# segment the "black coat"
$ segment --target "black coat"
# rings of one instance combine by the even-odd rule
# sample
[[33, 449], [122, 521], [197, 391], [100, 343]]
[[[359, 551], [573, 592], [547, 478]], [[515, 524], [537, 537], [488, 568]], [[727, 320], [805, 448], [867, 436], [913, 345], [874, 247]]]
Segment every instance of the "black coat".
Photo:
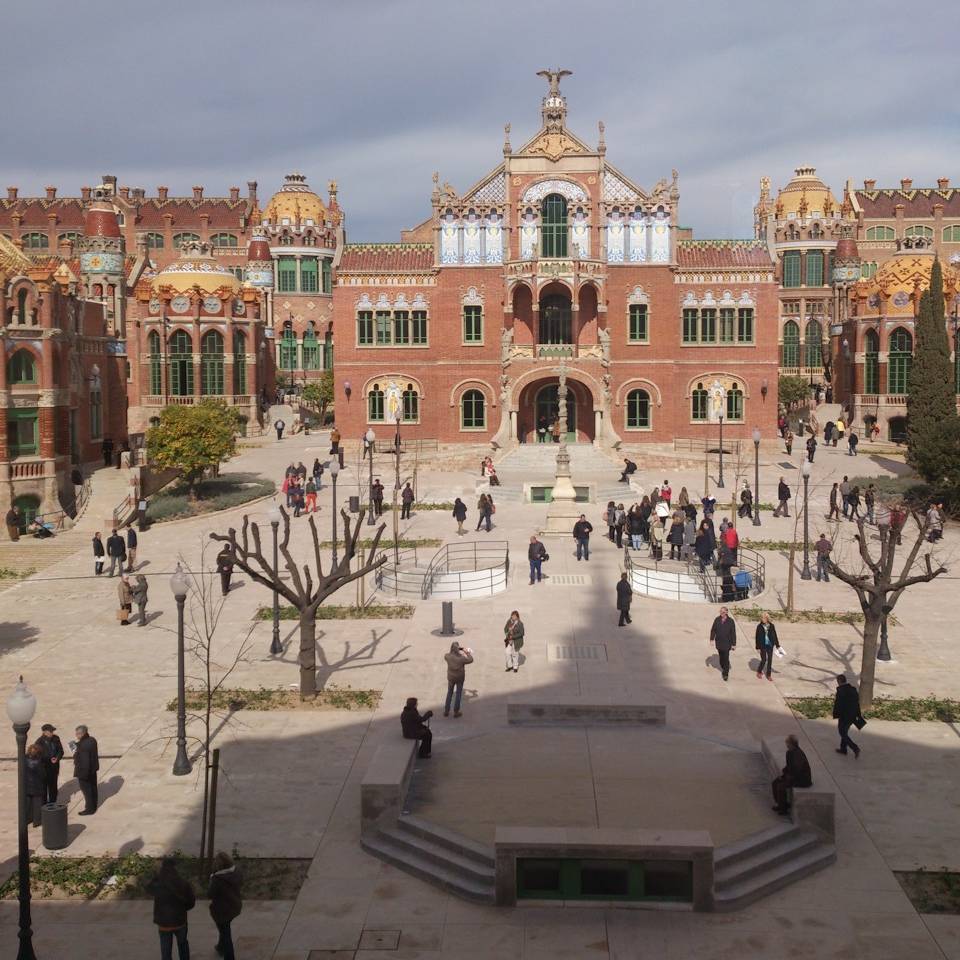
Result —
[[[763, 648], [764, 633], [763, 622], [757, 624], [755, 636], [755, 644], [758, 651]], [[769, 625], [769, 634], [771, 641], [771, 648], [780, 647], [775, 626], [772, 622]]]
[[74, 775], [81, 780], [94, 780], [99, 767], [98, 745], [95, 738], [87, 734], [79, 740], [73, 757], [74, 767]]
[[61, 760], [64, 755], [62, 740], [55, 734], [49, 738], [42, 736], [36, 741], [36, 745], [40, 748], [42, 754], [42, 758], [45, 762], [49, 762], [54, 758]]
[[400, 718], [402, 731], [404, 739], [419, 739], [427, 729], [424, 722], [429, 718], [429, 713], [421, 716], [415, 707], [404, 706]]
[[629, 610], [632, 600], [632, 588], [628, 581], [620, 580], [616, 584], [617, 604], [616, 608], [619, 610]]
[[45, 776], [43, 762], [40, 758], [25, 757], [25, 790], [26, 796], [31, 797], [36, 796], [43, 797], [45, 794]]
[[455, 504], [453, 510], [453, 517], [459, 522], [463, 522], [467, 516], [467, 509], [464, 503], [462, 501]]
[[215, 873], [211, 875], [209, 887], [209, 909], [211, 917], [216, 924], [227, 923], [236, 918], [242, 911], [241, 878], [238, 869], [234, 866]]
[[101, 557], [105, 555], [105, 551], [102, 539], [98, 538], [94, 538], [92, 541], [93, 549], [93, 553], [95, 557]]
[[134, 549], [138, 546], [137, 534], [133, 526], [129, 527], [128, 526], [126, 544], [128, 549]]
[[578, 520], [573, 529], [573, 535], [575, 539], [582, 540], [588, 540], [589, 536], [593, 529], [592, 525], [586, 520]]
[[714, 621], [711, 628], [710, 637], [711, 642], [715, 645], [718, 651], [728, 651], [736, 647], [736, 630], [734, 620], [728, 616], [725, 622], [718, 615]]
[[231, 574], [233, 570], [234, 562], [232, 552], [222, 551], [216, 556], [217, 572]]
[[153, 922], [160, 927], [177, 928], [187, 924], [187, 912], [194, 907], [196, 900], [193, 890], [189, 883], [174, 870], [161, 870], [147, 883], [145, 888], [154, 898]]
[[781, 481], [778, 485], [778, 501], [788, 501], [791, 497], [791, 492], [789, 487], [786, 483]]
[[677, 546], [683, 546], [683, 534], [684, 526], [683, 522], [673, 522], [668, 533], [667, 540], [670, 544]]
[[542, 560], [546, 554], [546, 550], [542, 542], [537, 541], [528, 545], [528, 560], [533, 561]]
[[848, 682], [838, 687], [835, 696], [833, 711], [833, 717], [845, 723], [851, 723], [861, 716], [861, 708], [857, 689]]
[[126, 557], [126, 548], [123, 538], [118, 534], [110, 536], [106, 543], [107, 555], [111, 557]]
[[786, 764], [781, 773], [789, 786], [804, 788], [812, 787], [812, 775], [808, 760], [803, 750], [799, 746], [788, 749], [786, 756]]

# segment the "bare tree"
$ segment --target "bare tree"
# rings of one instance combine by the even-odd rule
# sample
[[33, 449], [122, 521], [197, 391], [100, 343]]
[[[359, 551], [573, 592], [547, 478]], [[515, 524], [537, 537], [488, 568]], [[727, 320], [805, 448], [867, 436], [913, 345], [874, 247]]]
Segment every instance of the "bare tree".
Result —
[[[879, 633], [884, 620], [892, 611], [905, 590], [915, 584], [929, 581], [946, 572], [946, 567], [939, 565], [935, 568], [929, 551], [924, 554], [921, 569], [917, 560], [926, 539], [927, 525], [923, 516], [915, 511], [911, 513], [917, 528], [915, 540], [909, 547], [906, 559], [899, 573], [893, 571], [898, 538], [897, 532], [886, 525], [880, 527], [880, 542], [879, 555], [876, 559], [871, 555], [864, 519], [859, 516], [856, 521], [858, 533], [854, 537], [862, 564], [859, 572], [845, 571], [833, 558], [828, 561], [829, 571], [856, 592], [864, 617], [862, 661], [860, 675], [860, 700], [863, 707], [871, 706], [874, 695], [874, 685]], [[911, 574], [916, 564], [922, 572]]]
[[244, 515], [239, 541], [235, 528], [229, 528], [227, 535], [211, 533], [211, 539], [229, 543], [237, 565], [255, 581], [273, 590], [299, 611], [299, 637], [300, 697], [307, 700], [317, 695], [316, 611], [324, 600], [345, 585], [372, 572], [387, 561], [384, 556], [377, 557], [375, 553], [386, 524], [379, 525], [366, 562], [353, 571], [350, 566], [356, 552], [356, 545], [367, 510], [361, 510], [352, 529], [349, 515], [342, 509], [344, 549], [336, 563], [324, 574], [321, 558], [320, 542], [312, 513], [308, 520], [312, 540], [315, 568], [315, 575], [307, 562], [299, 567], [290, 550], [290, 516], [281, 506], [282, 530], [279, 551], [289, 578], [289, 583], [281, 579], [279, 564], [275, 566], [264, 554], [259, 525]]

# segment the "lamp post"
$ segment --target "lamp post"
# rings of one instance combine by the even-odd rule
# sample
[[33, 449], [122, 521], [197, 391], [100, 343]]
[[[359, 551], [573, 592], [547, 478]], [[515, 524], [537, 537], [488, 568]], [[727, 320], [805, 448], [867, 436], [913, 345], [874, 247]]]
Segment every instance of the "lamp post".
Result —
[[755, 453], [755, 480], [754, 495], [753, 526], [761, 526], [760, 513], [759, 474], [759, 448], [761, 437], [761, 433], [758, 428], [754, 428], [752, 434]]
[[719, 416], [719, 473], [718, 480], [716, 485], [718, 489], [723, 489], [725, 485], [723, 478], [723, 434], [722, 430], [723, 420], [723, 415], [722, 412]]
[[877, 654], [877, 660], [888, 662], [892, 660], [892, 656], [888, 644], [888, 617], [889, 609], [885, 604], [883, 607], [883, 613], [880, 630], [880, 642]]
[[809, 478], [812, 471], [812, 465], [808, 460], [804, 460], [802, 464], [801, 470], [804, 486], [804, 558], [801, 579], [811, 581], [812, 577], [809, 562], [809, 520], [808, 497], [808, 488]]
[[368, 499], [367, 522], [367, 526], [373, 526], [375, 523], [373, 504], [373, 457], [375, 437], [375, 433], [371, 426], [366, 433], [364, 438], [366, 443], [366, 452], [369, 456], [369, 476]]
[[29, 847], [27, 831], [27, 803], [25, 779], [26, 767], [25, 761], [26, 739], [36, 708], [36, 698], [25, 685], [22, 676], [6, 704], [7, 714], [13, 725], [17, 746], [18, 835], [19, 919], [19, 944], [17, 960], [37, 960], [32, 943]]
[[193, 768], [187, 755], [186, 748], [185, 717], [185, 671], [184, 662], [185, 652], [184, 623], [184, 608], [188, 590], [188, 582], [179, 563], [170, 579], [170, 586], [177, 604], [178, 630], [178, 697], [177, 720], [177, 750], [172, 772], [177, 776], [189, 774]]
[[339, 460], [335, 457], [331, 460], [329, 469], [332, 481], [332, 567], [337, 567], [337, 478], [340, 471]]
[[272, 529], [273, 562], [274, 576], [272, 637], [270, 651], [270, 655], [279, 655], [284, 651], [280, 640], [279, 615], [279, 593], [276, 583], [279, 576], [278, 565], [278, 531], [282, 516], [279, 506], [274, 502], [267, 512], [268, 519]]

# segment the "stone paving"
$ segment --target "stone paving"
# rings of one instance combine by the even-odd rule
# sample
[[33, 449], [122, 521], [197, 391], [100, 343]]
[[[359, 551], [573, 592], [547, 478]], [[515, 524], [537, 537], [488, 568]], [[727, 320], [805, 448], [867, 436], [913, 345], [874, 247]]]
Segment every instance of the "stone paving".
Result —
[[[437, 711], [445, 688], [438, 603], [419, 603], [413, 620], [323, 621], [317, 633], [327, 682], [385, 691], [378, 711], [298, 711], [238, 714], [216, 734], [224, 766], [217, 843], [245, 854], [313, 858], [313, 867], [296, 903], [249, 903], [236, 926], [240, 956], [252, 958], [380, 957], [382, 941], [397, 942], [396, 957], [725, 957], [818, 956], [927, 959], [960, 956], [960, 917], [918, 917], [890, 871], [920, 866], [960, 868], [960, 831], [956, 803], [960, 741], [950, 725], [870, 723], [862, 736], [864, 754], [858, 762], [834, 754], [835, 732], [828, 721], [795, 721], [782, 697], [830, 690], [838, 668], [857, 675], [856, 629], [842, 624], [780, 625], [787, 651], [770, 685], [753, 675], [752, 622], [743, 622], [730, 683], [722, 684], [707, 639], [711, 607], [636, 599], [633, 627], [617, 629], [613, 590], [623, 557], [601, 537], [600, 504], [584, 505], [596, 528], [590, 564], [576, 563], [571, 542], [551, 541], [548, 574], [582, 576], [579, 586], [527, 585], [525, 545], [543, 522], [546, 507], [505, 502], [497, 510], [494, 530], [462, 539], [509, 539], [513, 564], [508, 592], [488, 599], [455, 604], [455, 618], [477, 659], [469, 668], [463, 719], [435, 720], [435, 778], [459, 768], [476, 776], [478, 790], [453, 793], [462, 828], [493, 821], [484, 789], [579, 733], [505, 729], [506, 700], [518, 694], [628, 695], [667, 705], [669, 730], [635, 737], [629, 789], [612, 790], [611, 815], [628, 817], [629, 795], [652, 797], [651, 745], [672, 737], [709, 740], [698, 765], [694, 755], [659, 774], [680, 795], [715, 805], [711, 822], [735, 835], [761, 816], [759, 807], [714, 787], [715, 778], [734, 773], [761, 738], [800, 729], [838, 785], [838, 864], [745, 911], [717, 916], [637, 910], [496, 908], [463, 903], [366, 855], [359, 847], [359, 782], [377, 744], [397, 734], [397, 714], [408, 694]], [[177, 556], [196, 569], [209, 532], [240, 522], [242, 509], [156, 526], [141, 538], [140, 562], [151, 583], [149, 627], [121, 627], [114, 618], [116, 582], [92, 578], [87, 548], [0, 594], [0, 658], [9, 679], [22, 671], [40, 703], [35, 725], [51, 720], [67, 740], [75, 723], [86, 722], [100, 742], [103, 807], [96, 816], [78, 821], [75, 782], [61, 781], [71, 799], [71, 856], [94, 852], [192, 850], [198, 842], [200, 795], [195, 777], [171, 776], [173, 715], [164, 708], [175, 694], [175, 607], [167, 581]], [[912, 589], [900, 601], [890, 639], [896, 660], [877, 671], [885, 693], [957, 695], [957, 635], [944, 613], [954, 584], [952, 579]], [[39, 956], [106, 957], [150, 956], [157, 946], [148, 903], [34, 903]], [[252, 654], [231, 680], [236, 686], [296, 685], [296, 623], [282, 622], [283, 656], [269, 658], [270, 624], [252, 624]], [[226, 603], [214, 644], [218, 660], [229, 661], [269, 593], [240, 574]], [[323, 436], [250, 444], [231, 468], [278, 476], [286, 462], [324, 454]], [[0, 761], [0, 860], [9, 872], [16, 858], [12, 734]], [[461, 494], [474, 517], [476, 473], [421, 471], [420, 495], [442, 501]], [[819, 527], [830, 483], [851, 468], [851, 459], [832, 449], [819, 452], [810, 496]], [[514, 607], [527, 623], [526, 661], [517, 675], [504, 673], [500, 626]], [[797, 580], [796, 606], [849, 610], [853, 595], [842, 585]], [[609, 660], [602, 664], [553, 661], [547, 644], [560, 638], [606, 644]], [[458, 539], [447, 511], [421, 511], [400, 528], [405, 536]], [[664, 479], [699, 494], [703, 470], [664, 471], [641, 464], [639, 483], [646, 489]], [[786, 590], [786, 557], [767, 553], [768, 589], [758, 602], [773, 610]], [[214, 933], [201, 903], [191, 919], [191, 941], [200, 956], [208, 954]], [[786, 470], [782, 453], [761, 450], [761, 499]], [[0, 903], [0, 945], [11, 956], [16, 932], [16, 903]], [[589, 754], [611, 770], [619, 763], [616, 744], [591, 730]], [[794, 537], [794, 521], [763, 514], [759, 537], [783, 541]], [[902, 469], [895, 460], [861, 457], [852, 463], [858, 472], [878, 474]], [[366, 487], [353, 464], [337, 483], [339, 500]], [[294, 521], [295, 551], [306, 557], [306, 520]], [[317, 524], [330, 529], [330, 487], [325, 485]], [[953, 559], [960, 537], [952, 527], [937, 554]], [[661, 805], [637, 803], [637, 817], [660, 817]], [[480, 777], [495, 756], [503, 756], [502, 776]], [[852, 524], [840, 523], [841, 551], [847, 551]], [[799, 456], [794, 454], [791, 485], [796, 497]], [[537, 762], [558, 787], [565, 779]], [[728, 465], [727, 493], [735, 489], [734, 470]], [[263, 502], [249, 512], [264, 520]]]

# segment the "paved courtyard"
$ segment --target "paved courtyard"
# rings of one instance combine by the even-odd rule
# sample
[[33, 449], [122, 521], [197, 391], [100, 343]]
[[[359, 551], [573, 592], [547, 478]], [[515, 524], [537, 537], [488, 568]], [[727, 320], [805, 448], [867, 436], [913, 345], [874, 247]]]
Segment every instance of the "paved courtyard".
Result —
[[[224, 768], [218, 816], [218, 845], [251, 856], [310, 858], [310, 875], [295, 902], [248, 903], [235, 927], [239, 956], [279, 960], [380, 957], [378, 930], [401, 958], [770, 957], [960, 958], [960, 918], [919, 916], [901, 891], [892, 869], [960, 867], [960, 831], [955, 786], [960, 780], [959, 731], [946, 724], [870, 722], [859, 762], [834, 754], [835, 730], [829, 720], [796, 722], [783, 697], [828, 693], [839, 669], [857, 677], [859, 662], [857, 628], [838, 623], [778, 625], [786, 651], [770, 684], [754, 677], [753, 621], [743, 620], [730, 683], [723, 684], [707, 640], [712, 607], [636, 598], [633, 626], [617, 629], [613, 595], [623, 556], [601, 537], [600, 504], [584, 505], [596, 528], [590, 563], [576, 562], [572, 539], [551, 541], [546, 582], [527, 585], [525, 551], [529, 535], [542, 525], [547, 507], [501, 499], [491, 534], [474, 533], [476, 469], [464, 463], [460, 471], [421, 470], [420, 497], [446, 501], [462, 495], [474, 520], [465, 539], [509, 540], [512, 564], [509, 588], [503, 595], [455, 604], [455, 620], [477, 660], [468, 668], [463, 719], [434, 719], [434, 758], [417, 775], [414, 795], [432, 818], [485, 841], [495, 822], [703, 826], [721, 843], [771, 821], [757, 740], [798, 731], [829, 772], [839, 790], [837, 864], [743, 911], [720, 915], [630, 910], [483, 907], [458, 900], [367, 855], [359, 847], [359, 782], [378, 744], [397, 735], [399, 709], [410, 694], [439, 714], [446, 685], [439, 603], [423, 601], [409, 620], [323, 621], [317, 629], [323, 681], [384, 692], [377, 711], [238, 712], [215, 733]], [[0, 593], [0, 658], [9, 682], [21, 672], [40, 701], [35, 723], [54, 722], [64, 734], [85, 722], [100, 742], [102, 805], [96, 816], [78, 820], [76, 782], [61, 782], [72, 801], [70, 856], [134, 850], [150, 854], [198, 847], [201, 792], [196, 777], [171, 776], [173, 716], [165, 707], [176, 693], [175, 605], [167, 581], [178, 557], [194, 570], [213, 565], [208, 534], [240, 523], [241, 509], [157, 526], [141, 537], [140, 562], [150, 581], [150, 625], [122, 627], [114, 620], [116, 581], [93, 578], [88, 545]], [[960, 533], [952, 526], [938, 552], [952, 568], [946, 579], [911, 589], [898, 604], [890, 642], [896, 660], [877, 669], [882, 694], [960, 696], [956, 632], [949, 617]], [[37, 955], [106, 958], [154, 955], [156, 939], [147, 902], [34, 902]], [[282, 622], [283, 655], [269, 657], [270, 624], [251, 619], [270, 593], [238, 573], [213, 643], [218, 661], [228, 663], [251, 628], [252, 653], [230, 681], [233, 687], [297, 685], [297, 623]], [[506, 702], [527, 695], [621, 696], [667, 706], [668, 726], [623, 736], [615, 731], [506, 727]], [[823, 529], [828, 486], [844, 474], [896, 471], [897, 461], [820, 450], [811, 489], [811, 535]], [[229, 467], [278, 478], [291, 458], [309, 463], [328, 448], [323, 435], [253, 444]], [[15, 783], [11, 734], [0, 780], [0, 861], [8, 872], [15, 866]], [[840, 583], [803, 582], [796, 576], [797, 607], [854, 610], [853, 594]], [[517, 675], [503, 670], [501, 624], [516, 607], [527, 625], [526, 659]], [[458, 540], [449, 512], [423, 510], [402, 526], [403, 536]], [[640, 481], [645, 491], [665, 478], [699, 496], [703, 467], [668, 470], [641, 462]], [[787, 557], [768, 551], [764, 608], [777, 609], [787, 590]], [[560, 640], [604, 644], [605, 661], [555, 661], [549, 647]], [[783, 541], [795, 538], [795, 521], [763, 514], [761, 528], [740, 527], [741, 536]], [[787, 460], [780, 450], [763, 446], [760, 499], [768, 501]], [[202, 903], [190, 919], [194, 953], [210, 955], [215, 934]], [[16, 902], [0, 903], [0, 949], [12, 956], [16, 937]], [[339, 480], [340, 500], [364, 485], [354, 464]], [[294, 552], [306, 559], [309, 536], [303, 519], [294, 522]], [[320, 530], [330, 530], [330, 488], [320, 498]], [[839, 524], [839, 553], [849, 558], [852, 524]], [[799, 456], [794, 454], [790, 480], [796, 498]], [[266, 502], [248, 508], [263, 523]]]

